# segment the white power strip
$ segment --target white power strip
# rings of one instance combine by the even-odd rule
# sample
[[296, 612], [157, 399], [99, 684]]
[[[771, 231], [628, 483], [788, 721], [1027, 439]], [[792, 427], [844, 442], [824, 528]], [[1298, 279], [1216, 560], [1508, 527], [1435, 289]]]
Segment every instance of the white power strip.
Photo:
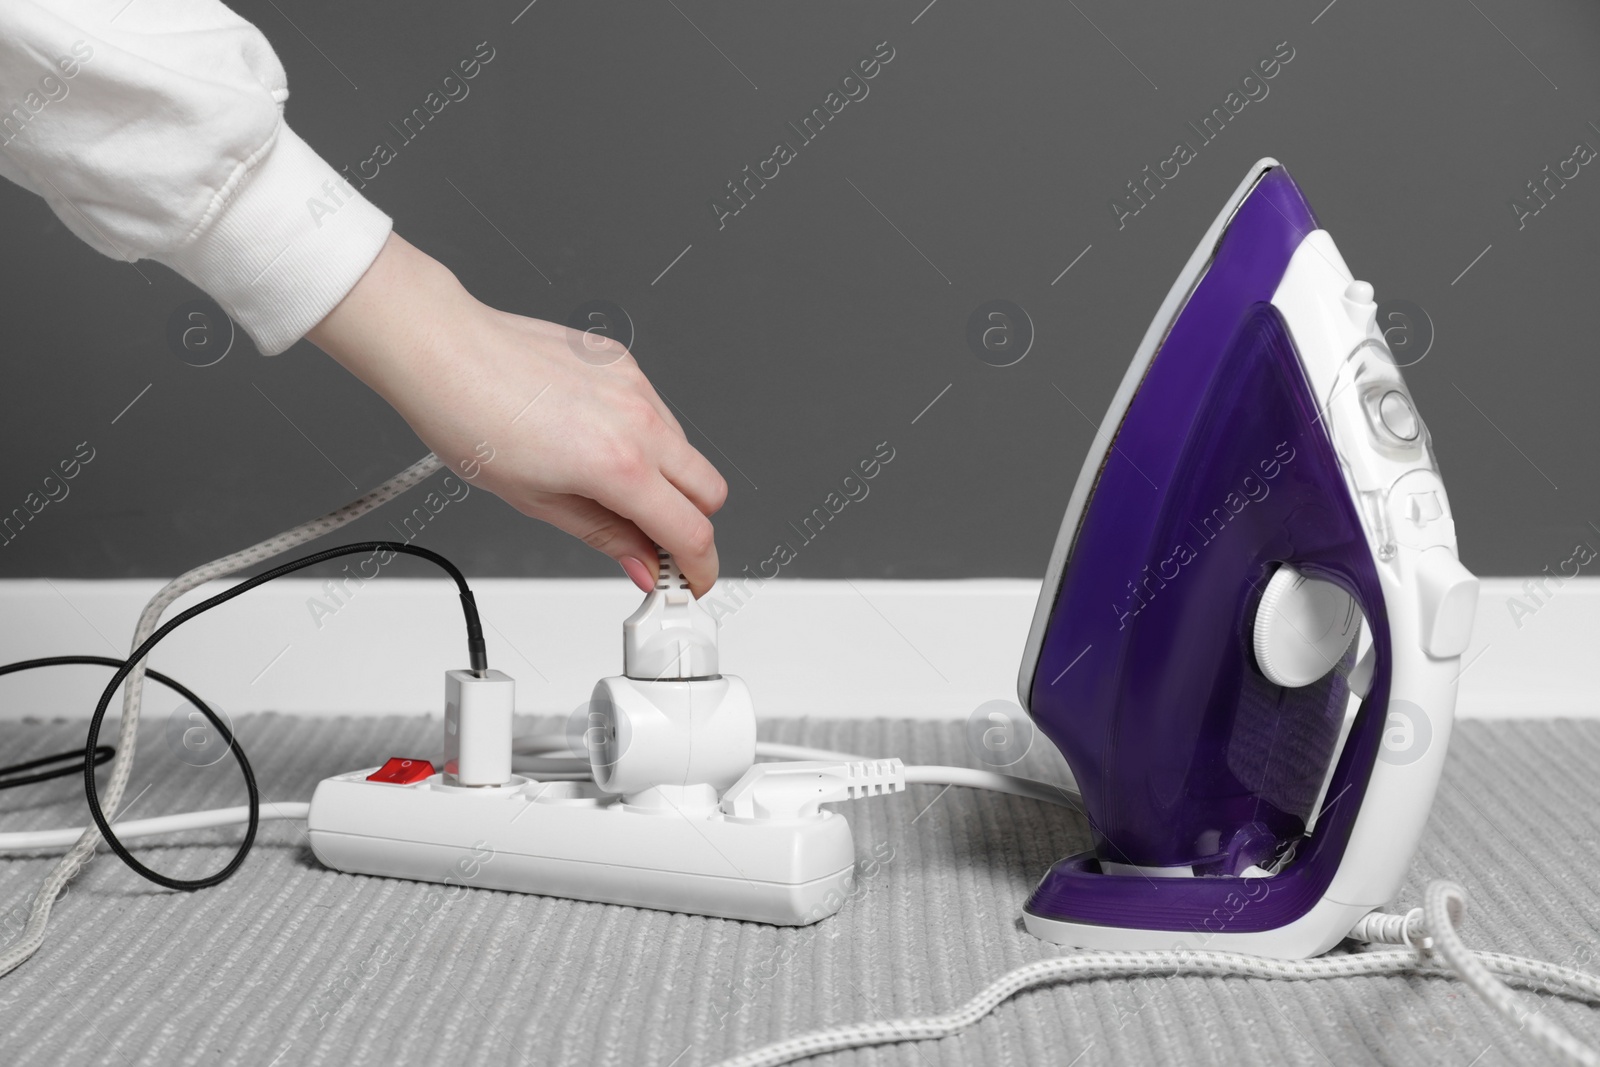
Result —
[[748, 688], [738, 677], [720, 674], [716, 621], [696, 602], [671, 557], [662, 552], [658, 583], [623, 625], [624, 676], [601, 679], [594, 690], [584, 735], [588, 781], [536, 780], [512, 773], [514, 680], [499, 670], [447, 671], [442, 765], [393, 757], [381, 768], [335, 776], [320, 783], [309, 807], [308, 830], [315, 854], [326, 866], [349, 872], [475, 886], [785, 925], [809, 924], [837, 912], [852, 887], [855, 853], [849, 822], [820, 804], [904, 789], [906, 772], [898, 760], [756, 764], [755, 717]]
[[785, 925], [806, 925], [835, 913], [851, 891], [855, 860], [852, 834], [845, 816], [827, 811], [794, 820], [739, 820], [719, 811], [634, 807], [586, 782], [536, 782], [514, 775], [504, 786], [452, 786], [438, 773], [408, 784], [368, 780], [377, 768], [332, 777], [319, 784], [311, 804], [307, 827], [315, 855], [326, 866], [348, 872], [547, 895]]

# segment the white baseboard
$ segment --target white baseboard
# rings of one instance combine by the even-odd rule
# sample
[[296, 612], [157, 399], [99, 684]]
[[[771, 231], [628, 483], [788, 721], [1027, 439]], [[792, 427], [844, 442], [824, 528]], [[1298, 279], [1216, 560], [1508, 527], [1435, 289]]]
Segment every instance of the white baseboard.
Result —
[[[960, 718], [986, 701], [1015, 699], [1015, 674], [1040, 583], [1026, 580], [918, 581], [777, 581], [762, 587], [722, 623], [723, 669], [747, 679], [763, 716]], [[384, 577], [337, 604], [317, 581], [286, 579], [259, 588], [179, 629], [154, 653], [153, 663], [231, 714], [267, 710], [304, 714], [439, 714], [445, 669], [464, 665], [465, 651], [459, 605], [449, 582]], [[1528, 592], [1522, 579], [1485, 579], [1474, 639], [1465, 658], [1457, 713], [1464, 717], [1600, 716], [1600, 578], [1580, 578]], [[518, 679], [518, 712], [567, 714], [582, 706], [596, 680], [620, 670], [620, 625], [640, 596], [625, 580], [475, 580], [491, 663]], [[139, 610], [160, 581], [0, 580], [0, 662], [75, 653], [124, 656]], [[0, 677], [0, 719], [86, 717], [92, 711], [110, 671], [72, 667]], [[164, 717], [180, 707], [178, 697], [152, 686], [151, 711]], [[185, 596], [180, 609], [217, 590], [220, 585]], [[316, 619], [314, 602], [337, 610]]]

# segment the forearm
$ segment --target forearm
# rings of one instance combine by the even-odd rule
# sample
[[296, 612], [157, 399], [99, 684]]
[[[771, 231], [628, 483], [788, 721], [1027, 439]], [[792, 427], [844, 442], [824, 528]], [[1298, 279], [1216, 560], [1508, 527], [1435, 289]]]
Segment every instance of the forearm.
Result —
[[308, 336], [392, 405], [441, 459], [529, 515], [546, 520], [618, 560], [641, 587], [653, 582], [657, 544], [676, 555], [696, 594], [710, 588], [718, 569], [709, 515], [721, 506], [727, 485], [688, 441], [674, 417], [621, 345], [594, 361], [590, 337], [551, 323], [496, 311], [471, 298], [448, 270], [392, 233], [389, 218], [361, 197], [284, 124], [281, 111], [288, 92], [282, 67], [261, 33], [215, 0], [145, 0], [122, 7], [83, 0], [0, 0], [0, 109], [0, 174], [40, 194], [68, 227], [103, 253], [132, 262], [147, 257], [167, 264], [211, 295], [269, 356]]
[[471, 316], [481, 307], [448, 269], [392, 232], [377, 258], [340, 303], [305, 336], [392, 405], [403, 403], [426, 381], [444, 373]]
[[287, 348], [334, 307], [373, 261], [390, 230], [390, 219], [353, 190], [282, 121], [288, 90], [282, 67], [263, 34], [216, 0], [144, 0], [128, 5], [75, 0], [5, 0], [0, 5], [0, 174], [42, 196], [68, 229], [104, 254], [130, 262], [150, 258], [167, 265], [210, 294], [268, 355]]

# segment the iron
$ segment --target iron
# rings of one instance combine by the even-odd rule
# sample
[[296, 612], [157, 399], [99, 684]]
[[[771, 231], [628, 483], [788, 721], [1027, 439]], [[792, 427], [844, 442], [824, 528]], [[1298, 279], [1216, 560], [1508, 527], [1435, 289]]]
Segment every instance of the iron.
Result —
[[1080, 788], [1095, 847], [1054, 864], [1025, 904], [1025, 926], [1037, 936], [1066, 945], [1107, 949], [1205, 948], [1287, 958], [1318, 955], [1338, 943], [1364, 914], [1393, 902], [1420, 839], [1451, 735], [1460, 659], [1470, 638], [1479, 583], [1458, 561], [1453, 518], [1428, 434], [1383, 335], [1371, 286], [1355, 279], [1285, 168], [1265, 158], [1253, 166], [1193, 253], [1145, 335], [1079, 474], [1046, 574], [1019, 675], [1019, 697], [1038, 727], [1065, 754]]

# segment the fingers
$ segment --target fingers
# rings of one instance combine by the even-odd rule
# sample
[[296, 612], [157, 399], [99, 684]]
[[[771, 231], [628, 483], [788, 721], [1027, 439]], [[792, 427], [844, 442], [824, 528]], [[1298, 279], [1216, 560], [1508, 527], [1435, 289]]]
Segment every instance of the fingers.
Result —
[[593, 368], [596, 373], [620, 376], [621, 393], [610, 393], [614, 413], [619, 414], [628, 429], [612, 439], [611, 457], [600, 464], [601, 476], [589, 484], [570, 488], [570, 492], [596, 498], [590, 501], [575, 495], [565, 498], [559, 513], [548, 516], [551, 522], [615, 559], [638, 580], [634, 560], [645, 561], [652, 586], [656, 574], [655, 545], [673, 554], [697, 598], [710, 589], [717, 577], [718, 563], [713, 530], [707, 516], [719, 510], [727, 497], [728, 485], [716, 468], [688, 441], [677, 418], [650, 383], [631, 354], [619, 346], [619, 359]]
[[[632, 353], [618, 345], [620, 358], [599, 369], [616, 369], [625, 374], [636, 396], [645, 400], [667, 431], [663, 445], [662, 473], [706, 515], [714, 514], [726, 500], [727, 484], [715, 467], [696, 449], [688, 443], [685, 432], [672, 411], [640, 368]], [[602, 336], [601, 340], [610, 345], [617, 345], [614, 340]]]
[[680, 491], [706, 516], [713, 514], [723, 506], [728, 492], [727, 482], [710, 462], [685, 439], [675, 439], [667, 443], [661, 462], [661, 471], [670, 483]]
[[726, 482], [713, 465], [688, 442], [682, 430], [643, 375], [635, 370], [636, 391], [623, 411], [631, 427], [642, 431], [647, 452], [655, 456], [661, 473], [705, 515], [713, 514], [724, 504], [728, 490]]
[[593, 500], [573, 495], [558, 497], [552, 504], [539, 508], [537, 516], [615, 560], [642, 591], [648, 592], [653, 589], [658, 575], [656, 545], [636, 524]]
[[712, 525], [700, 509], [674, 485], [658, 472], [652, 471], [633, 477], [613, 480], [602, 489], [607, 493], [600, 501], [605, 507], [636, 524], [646, 537], [673, 555], [696, 597], [704, 595], [716, 581], [719, 564]]

